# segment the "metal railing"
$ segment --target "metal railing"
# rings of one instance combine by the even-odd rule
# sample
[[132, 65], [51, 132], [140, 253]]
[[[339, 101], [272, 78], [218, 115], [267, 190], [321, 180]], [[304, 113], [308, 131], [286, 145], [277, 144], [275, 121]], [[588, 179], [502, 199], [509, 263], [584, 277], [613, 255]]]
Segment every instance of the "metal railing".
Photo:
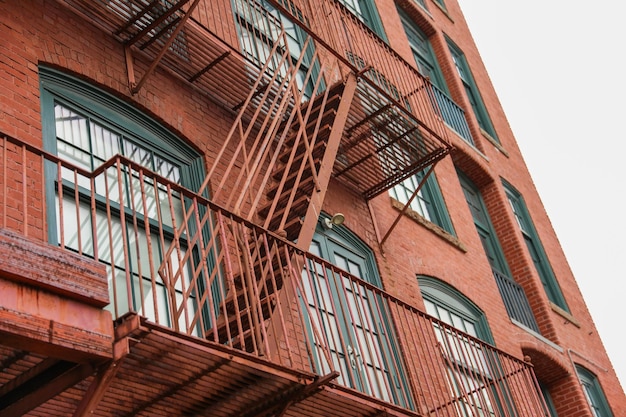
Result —
[[133, 311], [155, 323], [290, 367], [323, 375], [336, 370], [340, 375], [336, 382], [342, 389], [355, 390], [420, 413], [444, 416], [471, 415], [518, 416], [547, 415], [530, 365], [440, 321], [313, 254], [300, 251], [290, 243], [233, 214], [205, 198], [119, 155], [90, 172], [4, 134], [0, 136], [1, 226], [29, 235], [43, 235], [42, 226], [49, 222], [49, 235], [55, 244], [106, 264], [114, 318]]
[[540, 332], [539, 328], [523, 288], [517, 282], [505, 275], [493, 269], [493, 273], [502, 298], [510, 318], [513, 319], [539, 334]]
[[475, 145], [466, 119], [464, 110], [457, 104], [445, 93], [433, 84], [432, 88], [434, 99], [434, 105], [438, 106], [440, 112], [445, 123], [463, 139], [470, 144]]
[[[323, 0], [321, 1], [303, 1], [297, 2], [310, 18], [311, 29], [306, 28], [316, 40], [318, 44], [324, 45], [335, 57], [352, 71], [358, 73], [380, 92], [385, 95], [397, 106], [411, 113], [419, 124], [431, 130], [440, 138], [447, 138], [439, 110], [433, 106], [430, 97], [432, 93], [432, 84], [415, 67], [406, 61], [356, 15], [338, 0]], [[267, 0], [271, 3], [276, 3], [278, 8], [288, 13], [295, 3], [272, 0]], [[287, 3], [284, 7], [278, 3]]]

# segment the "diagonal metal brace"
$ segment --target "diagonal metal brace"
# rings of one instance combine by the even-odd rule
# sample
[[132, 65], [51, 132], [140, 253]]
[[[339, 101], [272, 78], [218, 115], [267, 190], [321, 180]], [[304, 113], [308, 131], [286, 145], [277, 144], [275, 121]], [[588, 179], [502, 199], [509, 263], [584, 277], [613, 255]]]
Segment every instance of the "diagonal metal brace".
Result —
[[301, 387], [290, 395], [289, 398], [279, 403], [269, 406], [263, 410], [255, 409], [251, 410], [242, 417], [265, 417], [269, 415], [276, 417], [282, 417], [288, 410], [291, 406], [315, 394], [322, 387], [329, 384], [329, 383], [340, 375], [338, 371], [334, 371], [326, 375], [319, 377], [309, 384]]
[[181, 19], [176, 27], [172, 32], [167, 40], [164, 44], [160, 52], [143, 75], [139, 82], [135, 84], [134, 79], [134, 69], [132, 58], [130, 51], [131, 45], [127, 44], [125, 47], [125, 54], [131, 92], [134, 95], [140, 91], [147, 79], [154, 71], [183, 28], [186, 22], [191, 15], [193, 11], [199, 3], [200, 0], [194, 0], [194, 1]]
[[431, 174], [434, 170], [436, 163], [435, 161], [428, 169], [428, 170], [405, 205], [388, 230], [380, 242], [381, 251], [383, 250], [383, 246], [386, 241], [395, 227], [403, 216], [404, 216], [410, 205], [415, 198], [423, 187]]

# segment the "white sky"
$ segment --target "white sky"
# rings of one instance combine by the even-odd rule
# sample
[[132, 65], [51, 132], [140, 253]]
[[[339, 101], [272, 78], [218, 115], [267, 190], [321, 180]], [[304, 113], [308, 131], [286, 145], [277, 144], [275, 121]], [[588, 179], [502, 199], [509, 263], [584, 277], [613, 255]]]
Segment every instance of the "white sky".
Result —
[[618, 0], [597, 0], [593, 2], [578, 0], [525, 1], [503, 0], [459, 0], [478, 47], [533, 178], [622, 385], [626, 387], [625, 319], [626, 291], [626, 222], [624, 190], [625, 169], [626, 75], [624, 71], [623, 43], [626, 39], [626, 26], [623, 22], [624, 5]]

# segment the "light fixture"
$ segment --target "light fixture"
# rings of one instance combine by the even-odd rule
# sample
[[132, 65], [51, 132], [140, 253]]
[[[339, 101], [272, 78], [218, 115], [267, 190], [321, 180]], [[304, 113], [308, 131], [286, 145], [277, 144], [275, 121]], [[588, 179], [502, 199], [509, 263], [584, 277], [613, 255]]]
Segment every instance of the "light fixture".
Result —
[[344, 223], [345, 217], [342, 213], [336, 213], [330, 218], [325, 218], [323, 222], [323, 224], [327, 229], [331, 229], [334, 225], [338, 226]]

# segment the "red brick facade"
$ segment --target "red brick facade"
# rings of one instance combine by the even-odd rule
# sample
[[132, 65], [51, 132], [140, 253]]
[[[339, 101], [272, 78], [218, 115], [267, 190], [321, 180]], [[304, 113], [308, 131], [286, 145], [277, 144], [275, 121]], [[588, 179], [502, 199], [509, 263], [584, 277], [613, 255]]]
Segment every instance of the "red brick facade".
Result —
[[[400, 5], [428, 36], [453, 100], [465, 109], [475, 146], [470, 146], [450, 129], [447, 136], [454, 147], [450, 155], [436, 165], [435, 173], [455, 234], [438, 231], [432, 224], [403, 215], [397, 226], [392, 225], [401, 211], [386, 191], [368, 202], [335, 179], [331, 179], [322, 208], [327, 213], [343, 212], [346, 219], [344, 225], [374, 251], [384, 291], [402, 301], [423, 311], [424, 304], [416, 276], [434, 277], [448, 284], [473, 302], [485, 315], [496, 347], [518, 358], [530, 357], [537, 377], [548, 389], [559, 417], [592, 416], [573, 365], [580, 365], [596, 375], [614, 416], [626, 416], [626, 399], [532, 180], [458, 5], [455, 0], [445, 0], [446, 10], [426, 0], [430, 16], [413, 1], [375, 0], [390, 46], [408, 62], [414, 61], [395, 5]], [[236, 117], [236, 112], [226, 109], [201, 91], [159, 66], [138, 94], [130, 95], [123, 45], [112, 36], [55, 0], [5, 1], [0, 2], [0, 132], [38, 148], [43, 148], [39, 68], [46, 65], [83, 80], [114, 95], [158, 122], [203, 155], [206, 166], [211, 166]], [[512, 274], [525, 291], [539, 326], [542, 338], [512, 323], [502, 300], [458, 179], [457, 170], [462, 171], [480, 190]], [[27, 198], [25, 211], [21, 199], [24, 176], [8, 162], [0, 183], [2, 227], [43, 243], [48, 239], [44, 199]], [[502, 179], [512, 185], [522, 196], [570, 311], [566, 312], [551, 304], [546, 295], [507, 200]], [[463, 51], [498, 137], [497, 144], [479, 128], [446, 44], [446, 36]], [[26, 187], [43, 195], [36, 157], [28, 156], [25, 165], [34, 167], [26, 177]], [[22, 156], [5, 147], [2, 160], [21, 161]], [[142, 73], [151, 62], [135, 59], [136, 69]], [[83, 311], [67, 298], [68, 309], [74, 312]], [[392, 226], [393, 230], [382, 246], [378, 243]], [[43, 288], [61, 299], [68, 295]], [[1, 280], [11, 280], [4, 267]], [[225, 187], [235, 183], [235, 178], [228, 178]], [[225, 155], [236, 152], [231, 146]]]

